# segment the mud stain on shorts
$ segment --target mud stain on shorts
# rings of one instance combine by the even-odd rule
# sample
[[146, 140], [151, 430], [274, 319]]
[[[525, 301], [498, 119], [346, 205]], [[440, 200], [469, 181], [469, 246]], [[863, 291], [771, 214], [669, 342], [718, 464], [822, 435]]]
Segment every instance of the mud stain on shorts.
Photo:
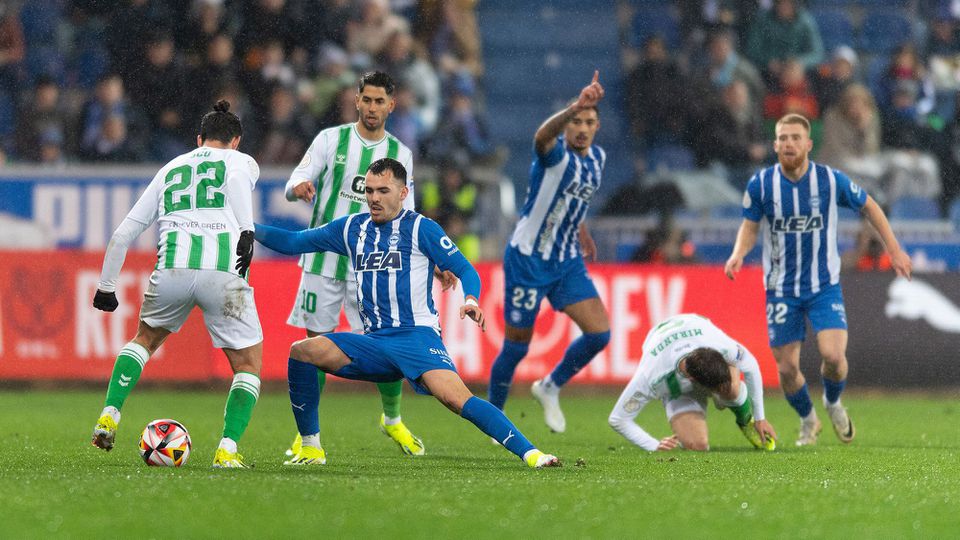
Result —
[[222, 316], [238, 320], [242, 320], [244, 312], [246, 311], [246, 289], [228, 288], [225, 291], [225, 299], [222, 308]]

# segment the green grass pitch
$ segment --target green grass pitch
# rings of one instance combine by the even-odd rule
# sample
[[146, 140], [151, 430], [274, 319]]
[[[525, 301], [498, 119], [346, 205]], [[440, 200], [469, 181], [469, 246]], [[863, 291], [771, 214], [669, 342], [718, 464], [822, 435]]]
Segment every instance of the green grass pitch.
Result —
[[[136, 390], [128, 400], [115, 449], [108, 454], [89, 446], [89, 436], [103, 397], [100, 391], [0, 391], [0, 538], [164, 538], [398, 537], [403, 538], [841, 538], [955, 537], [960, 526], [959, 402], [948, 397], [849, 395], [845, 398], [858, 429], [858, 438], [850, 447], [839, 444], [827, 425], [817, 448], [795, 449], [797, 420], [776, 391], [767, 399], [768, 416], [782, 437], [777, 451], [769, 455], [749, 449], [728, 411], [709, 411], [712, 451], [700, 454], [680, 451], [651, 455], [633, 447], [608, 427], [605, 419], [616, 396], [569, 395], [564, 398], [569, 433], [549, 434], [537, 405], [522, 391], [508, 403], [507, 413], [536, 445], [563, 458], [564, 468], [534, 471], [428, 397], [405, 395], [404, 420], [427, 444], [427, 456], [407, 458], [376, 427], [380, 404], [375, 392], [327, 392], [322, 405], [323, 441], [329, 457], [326, 466], [294, 469], [281, 466], [282, 452], [295, 430], [284, 392], [264, 392], [240, 448], [255, 469], [216, 471], [209, 467], [219, 437], [226, 386], [220, 392]], [[172, 417], [189, 427], [194, 447], [188, 465], [181, 469], [147, 468], [135, 449], [139, 433], [149, 419]], [[662, 407], [653, 403], [639, 419], [657, 437], [667, 433]]]

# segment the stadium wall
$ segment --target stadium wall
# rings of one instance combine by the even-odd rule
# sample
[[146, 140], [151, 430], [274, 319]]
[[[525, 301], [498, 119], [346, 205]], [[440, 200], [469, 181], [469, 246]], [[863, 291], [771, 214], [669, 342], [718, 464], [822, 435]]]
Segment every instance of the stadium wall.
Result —
[[[111, 315], [91, 308], [103, 254], [77, 251], [0, 251], [0, 380], [107, 380], [117, 351], [134, 333], [142, 293], [156, 260], [152, 254], [130, 253], [117, 292], [121, 307]], [[735, 283], [727, 281], [719, 267], [689, 267], [597, 264], [589, 269], [612, 318], [612, 343], [573, 382], [622, 386], [630, 379], [641, 356], [643, 339], [653, 324], [668, 315], [695, 311], [709, 317], [758, 356], [766, 385], [776, 385], [778, 375], [767, 344], [760, 269], [747, 267]], [[845, 285], [850, 332], [851, 383], [891, 387], [960, 385], [960, 373], [949, 358], [960, 346], [960, 294], [953, 275], [925, 275], [908, 282], [883, 273], [852, 275]], [[486, 334], [458, 316], [461, 292], [436, 293], [445, 343], [461, 374], [469, 382], [485, 383], [502, 338], [503, 273], [499, 263], [477, 265], [485, 287], [481, 303], [489, 320]], [[299, 279], [299, 268], [290, 260], [254, 262], [251, 275], [265, 336], [264, 379], [284, 381], [288, 346], [303, 335], [301, 330], [285, 325]], [[172, 336], [146, 369], [147, 379], [170, 381], [200, 381], [230, 377], [229, 367], [221, 352], [213, 350], [199, 314], [195, 312], [179, 334]], [[518, 381], [529, 381], [542, 375], [554, 364], [577, 331], [567, 318], [556, 314], [544, 304], [530, 355], [517, 371]], [[819, 381], [815, 347], [806, 348], [803, 367], [812, 382]]]

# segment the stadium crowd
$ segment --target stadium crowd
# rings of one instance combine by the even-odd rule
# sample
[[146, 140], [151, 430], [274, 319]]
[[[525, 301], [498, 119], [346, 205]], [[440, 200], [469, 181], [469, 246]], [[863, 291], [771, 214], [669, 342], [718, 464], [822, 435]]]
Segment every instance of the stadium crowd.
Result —
[[945, 0], [892, 1], [702, 0], [657, 5], [647, 2], [621, 2], [621, 31], [625, 43], [633, 44], [625, 53], [625, 102], [639, 154], [649, 162], [676, 168], [699, 167], [718, 171], [740, 190], [753, 173], [772, 158], [772, 128], [776, 119], [787, 113], [799, 113], [813, 120], [814, 159], [839, 168], [857, 178], [880, 203], [889, 206], [904, 198], [934, 200], [940, 215], [945, 215], [960, 190], [960, 117], [955, 100], [960, 83], [960, 4]]

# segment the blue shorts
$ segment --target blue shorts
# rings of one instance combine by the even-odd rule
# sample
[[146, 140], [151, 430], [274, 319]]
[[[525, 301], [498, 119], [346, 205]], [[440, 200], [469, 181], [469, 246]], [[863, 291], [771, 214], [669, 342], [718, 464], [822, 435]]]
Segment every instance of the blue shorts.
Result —
[[430, 393], [418, 380], [424, 372], [439, 369], [457, 371], [447, 352], [440, 337], [434, 329], [422, 326], [380, 329], [368, 334], [361, 334], [346, 332], [330, 333], [323, 336], [329, 339], [351, 359], [351, 363], [339, 369], [333, 374], [342, 378], [372, 382], [391, 382], [406, 378], [417, 393], [430, 395]]
[[776, 297], [772, 294], [767, 294], [766, 311], [770, 346], [775, 347], [798, 341], [803, 341], [806, 334], [805, 319], [809, 319], [815, 334], [827, 329], [847, 329], [847, 324], [841, 286], [833, 285], [815, 294], [803, 297]]
[[560, 311], [567, 306], [587, 299], [600, 297], [587, 271], [583, 258], [579, 256], [562, 262], [556, 261], [545, 261], [539, 257], [522, 255], [518, 249], [508, 245], [505, 252], [503, 265], [505, 290], [504, 303], [504, 318], [509, 325], [519, 328], [529, 328], [534, 325], [542, 298], [546, 296], [554, 310]]

